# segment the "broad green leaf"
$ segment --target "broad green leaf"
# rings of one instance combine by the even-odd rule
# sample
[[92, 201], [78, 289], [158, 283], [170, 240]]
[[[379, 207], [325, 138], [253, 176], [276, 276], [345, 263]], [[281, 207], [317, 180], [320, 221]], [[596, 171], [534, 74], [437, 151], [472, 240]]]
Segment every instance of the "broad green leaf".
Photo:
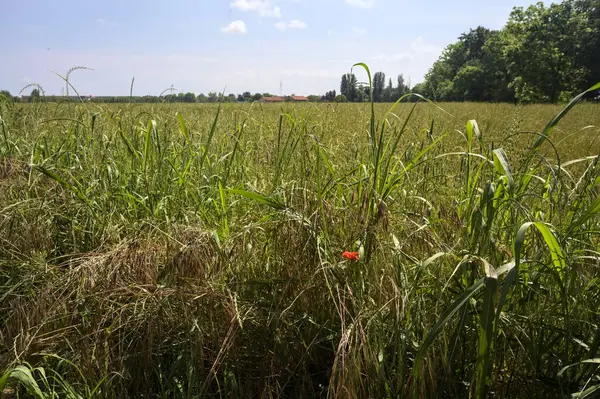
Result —
[[522, 225], [518, 231], [515, 239], [514, 246], [515, 259], [518, 267], [520, 262], [520, 258], [525, 239], [525, 235], [527, 231], [532, 225], [535, 226], [542, 235], [551, 255], [553, 265], [556, 271], [562, 276], [565, 268], [565, 258], [557, 240], [546, 224], [539, 222], [529, 222]]
[[506, 176], [508, 183], [509, 188], [509, 192], [511, 195], [514, 191], [514, 178], [513, 178], [509, 162], [506, 153], [501, 147], [497, 149], [493, 150], [494, 160], [494, 165], [497, 172], [501, 175]]
[[31, 370], [27, 367], [23, 365], [17, 365], [10, 373], [10, 378], [13, 378], [19, 381], [26, 389], [28, 393], [36, 398], [43, 399], [45, 398], [37, 382], [33, 376]]

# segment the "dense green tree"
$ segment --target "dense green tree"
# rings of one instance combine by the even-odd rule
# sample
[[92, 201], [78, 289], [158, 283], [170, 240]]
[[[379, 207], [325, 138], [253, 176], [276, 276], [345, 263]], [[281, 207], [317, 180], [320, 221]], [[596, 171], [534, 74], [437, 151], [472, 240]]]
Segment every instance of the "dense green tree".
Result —
[[343, 74], [342, 77], [340, 85], [340, 93], [347, 97], [349, 93], [348, 74]]
[[194, 93], [188, 92], [183, 97], [183, 102], [190, 103], [196, 102], [196, 96]]
[[421, 95], [425, 95], [426, 91], [426, 83], [424, 82], [416, 84], [415, 84], [411, 90], [411, 93], [416, 93]]
[[253, 102], [254, 101], [258, 101], [261, 100], [263, 96], [259, 93], [255, 93], [252, 97]]
[[381, 72], [376, 72], [373, 77], [372, 83], [373, 89], [373, 96], [375, 102], [381, 102], [384, 100], [385, 80], [385, 73]]
[[204, 103], [208, 101], [208, 99], [206, 95], [202, 93], [199, 93], [197, 97], [197, 102], [202, 103]]
[[213, 103], [217, 102], [218, 100], [218, 96], [216, 92], [209, 92], [207, 96], [208, 98], [207, 97], [208, 102]]
[[356, 93], [356, 97], [355, 101], [358, 102], [364, 102], [365, 100], [364, 90], [359, 86], [357, 89]]
[[576, 36], [577, 42], [572, 55], [575, 63], [585, 70], [582, 85], [582, 87], [588, 88], [592, 86], [600, 80], [600, 0], [577, 0], [571, 2], [573, 12], [572, 21], [572, 26], [575, 26], [577, 30]]
[[40, 98], [40, 93], [39, 89], [35, 88], [34, 88], [31, 93], [29, 97], [29, 102], [34, 102], [39, 100]]
[[[486, 75], [482, 61], [485, 56], [484, 46], [488, 37], [493, 33], [482, 26], [460, 36], [457, 43], [447, 46], [438, 60], [433, 65], [426, 76], [425, 95], [436, 100], [455, 101], [473, 100], [478, 98], [483, 100], [482, 95], [487, 90], [485, 86], [493, 84]], [[465, 81], [470, 87], [464, 87]]]
[[343, 94], [340, 94], [335, 97], [334, 102], [340, 103], [341, 102], [346, 102], [348, 101], [347, 97]]
[[323, 101], [330, 102], [334, 101], [334, 100], [336, 96], [336, 91], [334, 90], [327, 92], [322, 98]]
[[394, 90], [392, 80], [390, 77], [387, 87], [384, 89], [382, 101], [387, 102], [389, 102], [393, 100]]
[[479, 27], [461, 35], [456, 43], [449, 45], [427, 73], [424, 84], [418, 88], [424, 95], [435, 100], [448, 101], [496, 101], [549, 102], [566, 101], [577, 93], [585, 90], [600, 80], [600, 0], [566, 0], [561, 3], [547, 6], [540, 2], [526, 8], [514, 7], [506, 25], [500, 32]]
[[352, 102], [356, 101], [358, 97], [357, 80], [356, 76], [351, 73], [347, 73], [342, 76], [340, 87], [340, 94], [342, 94], [346, 97], [348, 101]]
[[364, 92], [364, 97], [365, 101], [371, 101], [371, 88], [367, 85], [364, 85], [358, 89], [361, 90]]
[[401, 97], [407, 93], [408, 93], [409, 89], [406, 85], [402, 74], [399, 74], [397, 78], [397, 82], [396, 95], [394, 99], [392, 100], [396, 101]]
[[507, 59], [508, 67], [512, 79], [511, 84], [514, 88], [517, 100], [525, 102], [554, 102], [567, 99], [584, 86], [587, 73], [585, 66], [577, 65], [575, 55], [582, 46], [578, 33], [586, 31], [586, 26], [582, 26], [582, 21], [572, 6], [572, 0], [559, 4], [552, 4], [546, 8], [543, 3], [538, 3], [527, 8], [517, 7], [513, 9], [503, 33], [504, 54]]
[[348, 94], [346, 94], [346, 96], [349, 102], [353, 102], [357, 101], [358, 97], [358, 88], [357, 86], [358, 82], [356, 77], [354, 74], [350, 73], [347, 78], [348, 86]]

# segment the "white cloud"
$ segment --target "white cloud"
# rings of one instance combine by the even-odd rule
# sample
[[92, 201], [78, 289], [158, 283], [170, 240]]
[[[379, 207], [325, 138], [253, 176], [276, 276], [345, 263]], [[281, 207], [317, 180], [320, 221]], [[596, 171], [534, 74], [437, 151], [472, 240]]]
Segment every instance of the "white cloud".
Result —
[[103, 25], [115, 25], [117, 24], [113, 21], [110, 21], [100, 17], [96, 19], [96, 23]]
[[365, 9], [372, 8], [375, 4], [375, 0], [345, 0], [347, 4]]
[[386, 62], [390, 62], [413, 61], [417, 59], [427, 59], [436, 57], [441, 53], [442, 49], [438, 46], [426, 43], [422, 37], [419, 37], [408, 44], [408, 51], [389, 54], [380, 54], [372, 57], [372, 59]]
[[419, 37], [413, 41], [410, 45], [411, 49], [414, 53], [439, 53], [441, 50], [441, 48], [437, 46], [430, 44], [425, 43], [423, 37]]
[[353, 27], [352, 30], [355, 36], [357, 37], [361, 37], [366, 35], [366, 30], [361, 28]]
[[243, 21], [239, 20], [235, 20], [225, 27], [222, 27], [220, 31], [231, 34], [244, 34], [247, 32], [245, 23]]
[[282, 31], [284, 31], [288, 29], [304, 29], [308, 26], [305, 22], [298, 20], [292, 20], [288, 22], [279, 22], [275, 24], [276, 28]]
[[280, 7], [271, 4], [270, 0], [235, 0], [229, 4], [231, 7], [245, 12], [252, 11], [256, 12], [262, 17], [270, 17], [281, 18], [282, 16]]

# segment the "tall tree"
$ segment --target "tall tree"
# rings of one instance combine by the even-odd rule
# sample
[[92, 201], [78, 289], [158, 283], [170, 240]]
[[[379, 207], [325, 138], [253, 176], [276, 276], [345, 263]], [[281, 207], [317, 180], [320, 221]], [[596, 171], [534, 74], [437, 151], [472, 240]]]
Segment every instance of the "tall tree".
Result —
[[382, 102], [383, 100], [383, 96], [385, 88], [385, 73], [381, 72], [376, 72], [373, 77], [373, 98], [374, 102]]
[[[552, 4], [546, 8], [543, 3], [538, 3], [525, 9], [518, 7], [513, 10], [504, 31], [504, 52], [508, 62], [508, 67], [517, 99], [524, 102], [541, 101], [555, 102], [559, 100], [565, 100], [573, 95], [576, 91], [583, 90], [589, 77], [587, 66], [580, 63], [585, 63], [588, 56], [580, 57], [582, 53], [591, 54], [598, 53], [600, 48], [581, 50], [587, 45], [581, 41], [582, 36], [593, 41], [594, 32], [600, 29], [589, 24], [596, 12], [584, 6], [580, 8], [574, 7], [576, 2], [569, 0], [559, 4]], [[596, 8], [600, 5], [597, 0], [588, 4], [596, 3]]]
[[577, 93], [585, 90], [600, 80], [600, 0], [565, 0], [561, 3], [547, 6], [540, 2], [527, 8], [518, 7], [514, 8], [505, 27], [498, 32], [479, 27], [461, 35], [457, 42], [448, 46], [426, 75], [424, 84], [419, 87], [425, 96], [436, 100], [455, 101], [496, 101], [549, 102], [566, 101]]
[[347, 97], [348, 97], [349, 93], [348, 74], [343, 74], [345, 75], [342, 75], [340, 86], [340, 93]]
[[405, 84], [403, 74], [399, 74], [397, 78], [397, 83], [398, 85], [396, 89], [396, 96], [395, 100], [397, 100], [409, 91], [408, 87]]
[[584, 69], [585, 76], [583, 80], [581, 90], [586, 89], [592, 86], [600, 80], [600, 0], [576, 0], [571, 2], [573, 7], [572, 24], [575, 28], [575, 37], [578, 39], [573, 56], [577, 65]]
[[31, 93], [29, 97], [29, 102], [33, 102], [38, 101], [40, 97], [40, 93], [39, 89], [35, 88], [34, 88]]
[[355, 75], [351, 73], [345, 73], [342, 77], [340, 88], [340, 94], [344, 95], [347, 100], [351, 102], [356, 101], [358, 97], [357, 88], [357, 79]]
[[358, 100], [358, 93], [357, 84], [358, 82], [356, 76], [353, 74], [349, 74], [348, 79], [349, 92], [348, 101], [354, 102]]
[[383, 96], [383, 100], [384, 102], [388, 102], [392, 101], [393, 97], [394, 90], [392, 80], [390, 77], [388, 84], [388, 85], [384, 90]]
[[193, 93], [189, 92], [185, 94], [183, 98], [183, 102], [190, 103], [192, 103], [196, 101], [196, 95]]

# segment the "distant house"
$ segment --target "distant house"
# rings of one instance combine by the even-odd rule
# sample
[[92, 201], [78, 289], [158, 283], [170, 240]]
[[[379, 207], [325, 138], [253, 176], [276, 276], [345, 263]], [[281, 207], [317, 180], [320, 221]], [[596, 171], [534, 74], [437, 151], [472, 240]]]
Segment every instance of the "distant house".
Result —
[[277, 96], [275, 97], [264, 97], [263, 96], [262, 101], [267, 102], [284, 102], [285, 99], [283, 97], [279, 97]]
[[307, 97], [303, 96], [290, 96], [291, 100], [297, 102], [307, 102], [310, 100]]

